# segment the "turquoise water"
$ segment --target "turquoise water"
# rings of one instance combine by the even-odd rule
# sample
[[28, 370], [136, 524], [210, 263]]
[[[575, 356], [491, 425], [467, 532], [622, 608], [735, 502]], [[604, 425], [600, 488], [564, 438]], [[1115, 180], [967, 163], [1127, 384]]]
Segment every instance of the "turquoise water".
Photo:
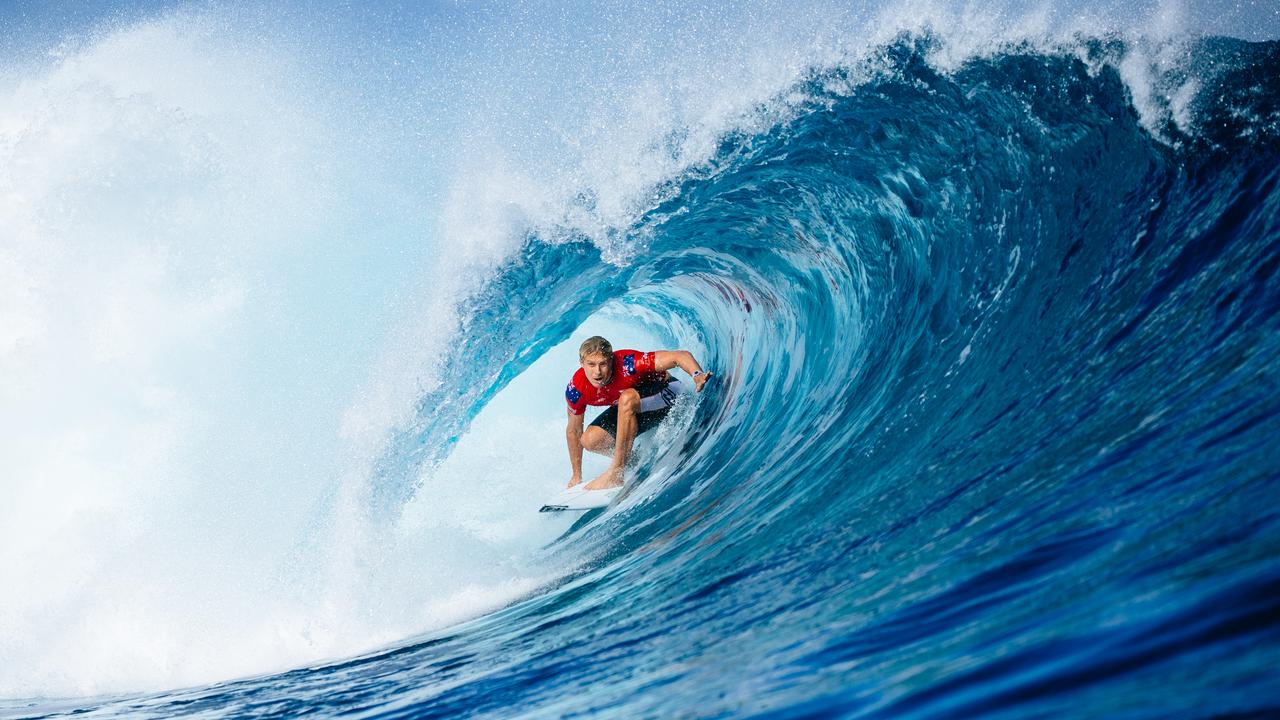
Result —
[[[6, 76], [3, 119], [6, 315], [0, 362], [9, 375], [6, 455], [14, 504], [3, 516], [7, 585], [26, 590], [0, 605], [0, 707], [12, 717], [336, 716], [1263, 717], [1280, 711], [1277, 547], [1280, 189], [1277, 45], [1220, 38], [1163, 42], [1117, 37], [963, 47], [954, 32], [926, 31], [890, 36], [712, 96], [690, 75], [684, 105], [637, 90], [622, 103], [633, 122], [525, 147], [470, 136], [409, 99], [360, 98], [348, 83], [370, 66], [315, 73], [305, 41], [287, 49], [210, 10], [117, 29]], [[718, 379], [639, 445], [629, 495], [582, 527], [535, 511], [567, 478], [561, 398], [581, 338], [602, 331], [620, 346], [691, 348]], [[180, 71], [174, 84], [145, 69], [164, 56]], [[612, 115], [601, 99], [562, 128]], [[695, 112], [732, 97], [715, 118]], [[510, 107], [497, 126], [528, 120]]]

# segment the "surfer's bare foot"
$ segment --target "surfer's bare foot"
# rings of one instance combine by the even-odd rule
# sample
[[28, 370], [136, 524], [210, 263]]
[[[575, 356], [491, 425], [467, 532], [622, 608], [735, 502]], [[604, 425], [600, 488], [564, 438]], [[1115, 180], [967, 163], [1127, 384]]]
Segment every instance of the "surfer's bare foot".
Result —
[[585, 486], [585, 490], [596, 490], [623, 486], [623, 470], [620, 468], [610, 468], [595, 479]]
[[580, 475], [576, 475], [572, 477], [567, 486], [568, 488], [572, 488], [578, 485], [583, 481]]

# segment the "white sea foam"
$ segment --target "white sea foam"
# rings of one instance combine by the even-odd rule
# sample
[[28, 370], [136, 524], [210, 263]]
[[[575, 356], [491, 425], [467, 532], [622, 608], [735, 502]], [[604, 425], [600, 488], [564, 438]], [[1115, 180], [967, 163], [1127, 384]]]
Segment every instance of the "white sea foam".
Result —
[[48, 64], [15, 69], [0, 101], [0, 301], [0, 446], [5, 502], [0, 504], [0, 583], [10, 590], [0, 602], [0, 692], [8, 696], [88, 693], [183, 684], [276, 668], [392, 639], [405, 628], [367, 627], [323, 615], [330, 599], [292, 591], [295, 586], [316, 588], [316, 558], [294, 567], [288, 552], [316, 525], [314, 512], [342, 484], [349, 457], [360, 450], [339, 439], [341, 417], [374, 354], [360, 345], [389, 323], [379, 308], [397, 274], [361, 275], [377, 249], [412, 258], [413, 249], [351, 242], [366, 213], [341, 188], [364, 179], [336, 139], [341, 129], [309, 95], [316, 86], [290, 53], [202, 17], [177, 16], [113, 32]]

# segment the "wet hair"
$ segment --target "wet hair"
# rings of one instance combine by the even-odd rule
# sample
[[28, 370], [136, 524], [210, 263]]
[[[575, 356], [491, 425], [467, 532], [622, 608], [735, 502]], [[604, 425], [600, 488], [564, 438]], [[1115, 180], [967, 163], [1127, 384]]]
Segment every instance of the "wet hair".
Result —
[[582, 343], [579, 351], [580, 361], [584, 360], [589, 356], [597, 354], [602, 354], [607, 358], [612, 357], [613, 351], [611, 344], [608, 340], [600, 336], [592, 336]]

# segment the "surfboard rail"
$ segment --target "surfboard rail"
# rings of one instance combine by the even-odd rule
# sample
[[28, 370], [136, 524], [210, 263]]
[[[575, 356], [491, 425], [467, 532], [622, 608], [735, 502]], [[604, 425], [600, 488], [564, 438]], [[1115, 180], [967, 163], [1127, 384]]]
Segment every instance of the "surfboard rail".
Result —
[[588, 490], [580, 485], [562, 491], [544, 503], [539, 509], [539, 513], [550, 512], [585, 511], [599, 509], [603, 509], [612, 503], [623, 488], [619, 487], [594, 490]]

